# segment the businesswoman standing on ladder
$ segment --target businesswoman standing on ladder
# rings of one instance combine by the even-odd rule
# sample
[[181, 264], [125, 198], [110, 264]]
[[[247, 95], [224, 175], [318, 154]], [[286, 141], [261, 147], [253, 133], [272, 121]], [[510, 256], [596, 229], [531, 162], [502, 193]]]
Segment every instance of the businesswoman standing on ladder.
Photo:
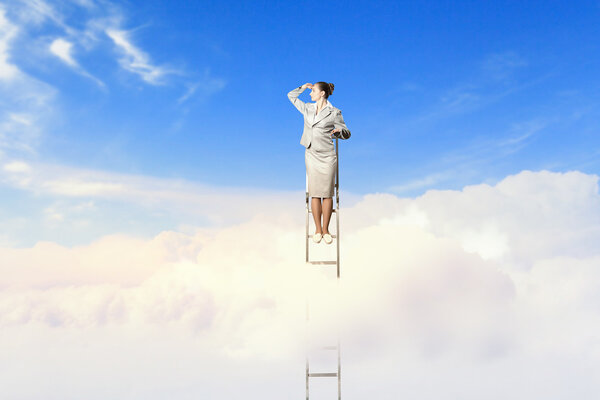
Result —
[[[308, 192], [311, 199], [311, 205], [316, 231], [312, 238], [314, 242], [319, 243], [322, 239], [329, 245], [333, 239], [328, 229], [333, 207], [333, 199], [337, 158], [332, 138], [348, 139], [351, 133], [345, 124], [340, 110], [332, 105], [328, 99], [334, 89], [334, 83], [318, 82], [314, 84], [307, 83], [289, 92], [287, 96], [294, 106], [303, 114], [304, 122], [304, 129], [300, 142], [305, 148], [305, 161], [308, 180]], [[311, 88], [310, 99], [316, 103], [305, 103], [297, 98], [306, 88]], [[321, 213], [324, 217], [321, 225]]]

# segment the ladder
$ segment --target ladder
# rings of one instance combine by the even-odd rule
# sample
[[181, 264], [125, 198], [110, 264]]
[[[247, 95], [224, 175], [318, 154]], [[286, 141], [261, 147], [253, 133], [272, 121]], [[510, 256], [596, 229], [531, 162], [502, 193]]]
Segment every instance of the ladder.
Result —
[[[311, 208], [311, 202], [308, 191], [308, 174], [306, 177], [306, 251], [306, 266], [336, 266], [337, 285], [339, 288], [340, 268], [340, 251], [339, 210], [339, 168], [338, 145], [338, 140], [336, 137], [335, 142], [335, 150], [337, 162], [335, 181], [335, 205], [332, 210], [332, 218], [335, 214], [336, 226], [335, 234], [331, 236], [336, 242], [336, 260], [311, 260], [309, 253], [309, 242], [313, 236], [309, 231]], [[309, 382], [310, 378], [337, 378], [337, 399], [341, 400], [341, 374], [340, 341], [338, 332], [336, 345], [321, 346], [322, 350], [337, 350], [337, 371], [333, 372], [312, 372], [309, 363], [309, 352], [307, 346], [306, 359], [306, 400], [309, 400]], [[307, 293], [306, 302], [306, 332], [307, 344], [309, 341], [309, 301]]]

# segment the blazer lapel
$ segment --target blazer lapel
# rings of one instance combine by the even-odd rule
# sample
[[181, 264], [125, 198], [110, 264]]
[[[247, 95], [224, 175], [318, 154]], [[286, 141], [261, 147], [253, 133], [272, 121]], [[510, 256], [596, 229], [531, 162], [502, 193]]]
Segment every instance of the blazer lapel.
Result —
[[316, 103], [312, 111], [313, 118], [313, 122], [312, 124], [313, 126], [321, 120], [328, 116], [332, 112], [332, 108], [329, 104], [324, 107], [321, 110], [318, 115], [314, 116], [314, 114], [316, 110]]

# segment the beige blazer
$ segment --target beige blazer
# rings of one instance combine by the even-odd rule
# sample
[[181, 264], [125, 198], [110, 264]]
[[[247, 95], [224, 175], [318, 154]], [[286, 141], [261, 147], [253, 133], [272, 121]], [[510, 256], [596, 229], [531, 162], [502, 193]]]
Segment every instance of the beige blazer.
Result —
[[348, 139], [351, 134], [344, 121], [340, 110], [332, 105], [328, 99], [326, 105], [316, 116], [316, 103], [305, 103], [297, 98], [303, 92], [302, 85], [287, 94], [288, 98], [297, 109], [303, 114], [304, 120], [304, 128], [300, 143], [304, 146], [318, 152], [335, 152], [335, 148], [331, 136], [331, 131], [337, 127], [342, 132], [336, 132], [333, 136], [342, 139]]

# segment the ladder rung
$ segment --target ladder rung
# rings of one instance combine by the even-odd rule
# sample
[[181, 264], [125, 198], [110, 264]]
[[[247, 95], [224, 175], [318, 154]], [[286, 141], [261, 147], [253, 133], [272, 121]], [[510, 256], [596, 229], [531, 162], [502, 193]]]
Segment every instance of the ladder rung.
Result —
[[315, 265], [337, 265], [337, 261], [308, 261], [308, 263]]
[[337, 346], [333, 345], [331, 346], [325, 346], [321, 348], [324, 350], [337, 350]]
[[311, 377], [336, 377], [339, 375], [336, 373], [309, 373], [308, 376]]

